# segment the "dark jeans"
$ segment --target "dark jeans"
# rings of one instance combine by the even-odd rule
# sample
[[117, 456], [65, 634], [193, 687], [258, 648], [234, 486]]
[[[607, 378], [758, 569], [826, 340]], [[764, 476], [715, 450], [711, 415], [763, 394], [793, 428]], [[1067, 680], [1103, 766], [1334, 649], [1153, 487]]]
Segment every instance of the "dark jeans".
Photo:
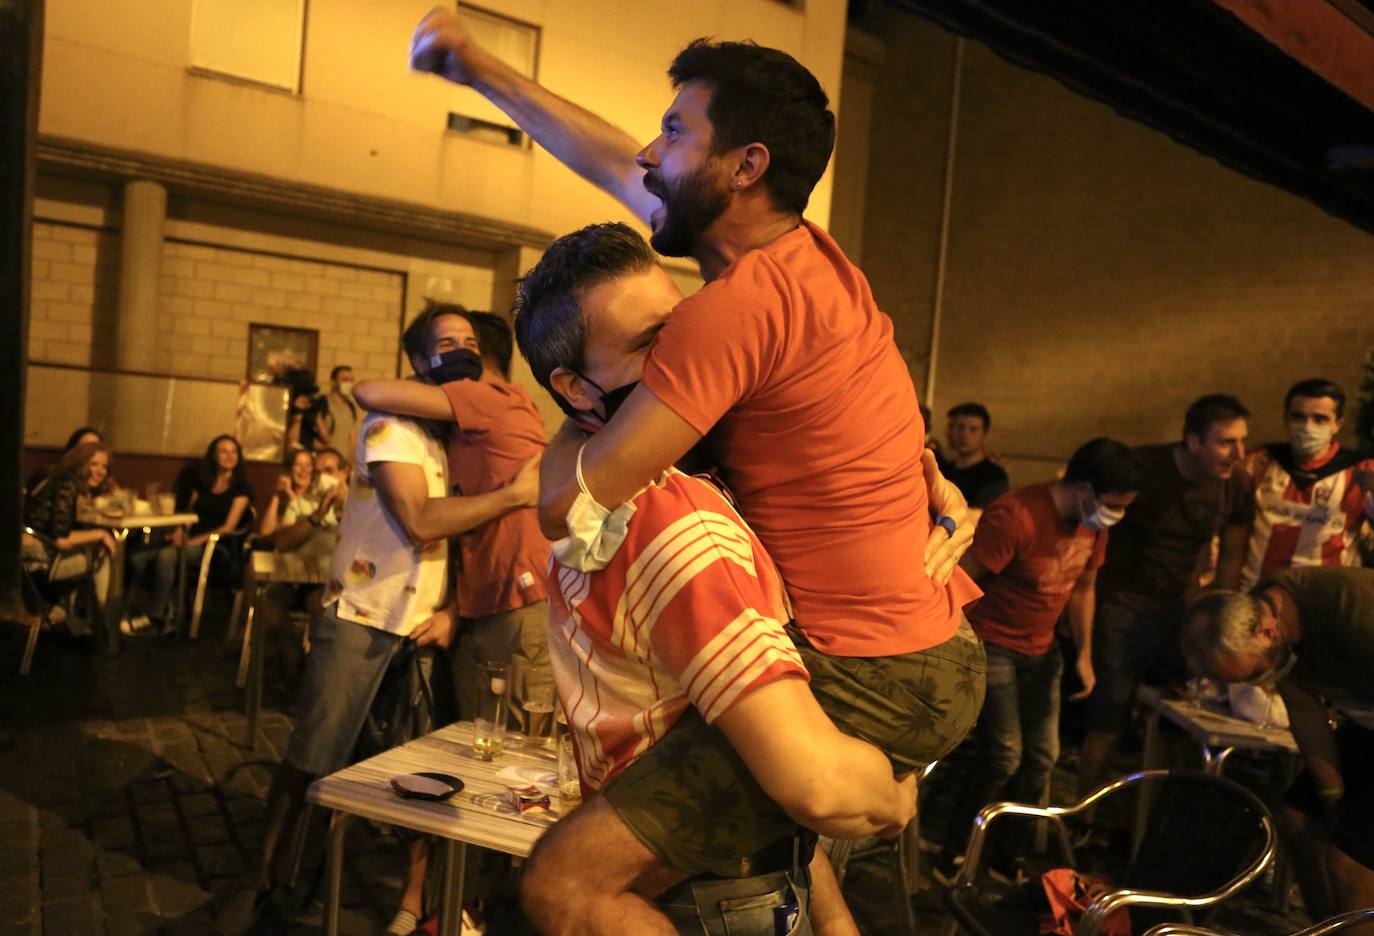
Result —
[[985, 701], [971, 740], [973, 755], [968, 774], [952, 809], [945, 848], [954, 855], [965, 850], [974, 818], [983, 806], [1002, 799], [1038, 805], [1048, 786], [1051, 772], [1059, 753], [1058, 723], [1063, 656], [1057, 644], [1040, 656], [1029, 656], [987, 642], [987, 685]]

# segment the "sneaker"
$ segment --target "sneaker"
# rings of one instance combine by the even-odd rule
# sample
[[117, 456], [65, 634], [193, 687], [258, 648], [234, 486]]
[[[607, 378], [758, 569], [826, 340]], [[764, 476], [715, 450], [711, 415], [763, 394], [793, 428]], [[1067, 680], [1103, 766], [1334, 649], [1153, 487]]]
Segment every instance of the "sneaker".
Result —
[[398, 910], [390, 923], [384, 931], [385, 936], [411, 936], [417, 932], [419, 921], [415, 914], [407, 910]]
[[158, 634], [159, 630], [147, 615], [138, 615], [133, 617], [125, 617], [120, 622], [120, 628], [121, 634], [127, 637], [133, 637], [154, 636]]

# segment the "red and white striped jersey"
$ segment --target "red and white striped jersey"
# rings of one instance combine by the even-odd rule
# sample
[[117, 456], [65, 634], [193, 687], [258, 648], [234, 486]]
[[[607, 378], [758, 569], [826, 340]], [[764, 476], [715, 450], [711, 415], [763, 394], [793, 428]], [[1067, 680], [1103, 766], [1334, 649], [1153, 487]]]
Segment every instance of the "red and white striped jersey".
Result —
[[807, 673], [784, 628], [789, 616], [779, 574], [751, 530], [712, 483], [673, 470], [635, 496], [625, 539], [606, 568], [584, 573], [549, 560], [550, 654], [562, 706], [573, 734], [584, 789], [597, 791], [671, 729], [688, 705], [695, 705], [709, 724], [747, 693], [785, 675]]
[[1364, 514], [1367, 488], [1359, 483], [1374, 466], [1374, 460], [1361, 460], [1356, 453], [1334, 444], [1329, 454], [1309, 463], [1298, 465], [1288, 444], [1272, 444], [1249, 454], [1245, 465], [1255, 487], [1256, 510], [1240, 584], [1246, 590], [1271, 574], [1291, 567], [1358, 565], [1357, 536]]

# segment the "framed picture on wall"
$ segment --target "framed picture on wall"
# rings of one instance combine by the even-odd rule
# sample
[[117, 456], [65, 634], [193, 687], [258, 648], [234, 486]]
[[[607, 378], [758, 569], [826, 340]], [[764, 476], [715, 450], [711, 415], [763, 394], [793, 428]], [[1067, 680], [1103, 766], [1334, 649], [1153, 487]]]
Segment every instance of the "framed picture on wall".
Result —
[[304, 370], [313, 377], [317, 369], [319, 336], [317, 330], [293, 328], [254, 323], [249, 325], [249, 342], [246, 379], [251, 383], [281, 385], [287, 383], [287, 376], [291, 371]]

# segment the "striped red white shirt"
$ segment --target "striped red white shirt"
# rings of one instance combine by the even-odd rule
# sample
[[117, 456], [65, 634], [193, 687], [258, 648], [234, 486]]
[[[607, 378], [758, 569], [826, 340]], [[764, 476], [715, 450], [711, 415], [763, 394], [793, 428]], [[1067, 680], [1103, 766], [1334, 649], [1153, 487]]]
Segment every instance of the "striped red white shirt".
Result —
[[1359, 482], [1364, 473], [1374, 469], [1374, 460], [1360, 460], [1353, 452], [1337, 446], [1317, 461], [1296, 465], [1288, 445], [1274, 444], [1250, 453], [1245, 465], [1254, 485], [1257, 506], [1241, 578], [1241, 587], [1247, 589], [1274, 573], [1291, 567], [1360, 565], [1356, 541], [1365, 510], [1366, 490]]
[[788, 674], [807, 676], [799, 655], [784, 630], [788, 617], [780, 576], [756, 537], [717, 488], [705, 480], [671, 470], [636, 496], [624, 541], [605, 568], [589, 573], [549, 561], [550, 654], [560, 697], [577, 748], [581, 780], [586, 790], [597, 791], [670, 730], [688, 705], [695, 705], [709, 724], [747, 693]]

